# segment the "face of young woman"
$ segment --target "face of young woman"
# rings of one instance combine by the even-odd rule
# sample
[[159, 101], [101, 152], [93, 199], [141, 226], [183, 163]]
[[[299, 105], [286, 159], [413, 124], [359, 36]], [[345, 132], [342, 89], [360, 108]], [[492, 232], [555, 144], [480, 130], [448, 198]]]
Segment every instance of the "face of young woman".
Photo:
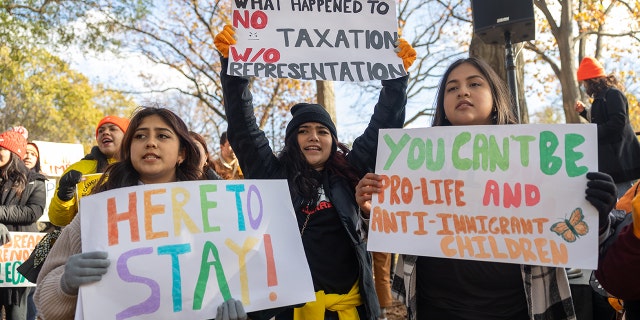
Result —
[[0, 168], [2, 168], [4, 167], [10, 162], [11, 158], [11, 151], [8, 150], [1, 147], [0, 148]]
[[23, 161], [24, 161], [25, 166], [29, 169], [31, 169], [35, 167], [38, 159], [38, 152], [36, 148], [32, 145], [28, 144], [26, 148], [26, 155]]
[[179, 163], [185, 160], [184, 151], [180, 149], [180, 143], [178, 135], [174, 132], [170, 125], [157, 115], [152, 115], [143, 119], [139, 126], [135, 129], [131, 146], [131, 161], [134, 168], [139, 174], [141, 181], [146, 184], [172, 182], [176, 181], [176, 168]]
[[325, 126], [319, 123], [313, 122], [303, 123], [298, 129], [297, 137], [300, 148], [308, 163], [316, 170], [322, 170], [331, 153], [332, 143], [332, 137], [329, 129]]
[[492, 124], [491, 119], [491, 114], [493, 107], [493, 100], [490, 87], [488, 81], [476, 67], [468, 63], [464, 63], [453, 69], [446, 81], [444, 100], [444, 109], [447, 119], [454, 125], [485, 125]]
[[98, 128], [98, 133], [96, 138], [100, 151], [109, 158], [112, 158], [116, 156], [120, 149], [124, 133], [118, 126], [112, 123], [106, 123]]

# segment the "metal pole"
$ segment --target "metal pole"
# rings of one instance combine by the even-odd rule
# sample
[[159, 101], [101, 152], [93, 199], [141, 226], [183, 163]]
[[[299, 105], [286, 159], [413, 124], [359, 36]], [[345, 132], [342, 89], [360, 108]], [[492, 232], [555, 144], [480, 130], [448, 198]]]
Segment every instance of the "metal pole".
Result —
[[520, 123], [520, 108], [519, 104], [517, 83], [516, 76], [516, 70], [515, 61], [514, 57], [510, 31], [505, 31], [505, 45], [506, 57], [505, 61], [507, 74], [507, 79], [510, 91], [512, 96], [514, 112], [518, 123]]

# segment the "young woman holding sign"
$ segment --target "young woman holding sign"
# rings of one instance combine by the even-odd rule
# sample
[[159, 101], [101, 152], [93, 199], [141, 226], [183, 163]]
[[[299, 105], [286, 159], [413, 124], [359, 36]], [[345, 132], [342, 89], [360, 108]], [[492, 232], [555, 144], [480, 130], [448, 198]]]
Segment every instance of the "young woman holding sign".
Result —
[[[536, 319], [576, 319], [565, 269], [561, 268], [416, 256], [402, 255], [397, 264], [392, 288], [400, 300], [406, 303], [409, 319], [506, 319], [513, 320]], [[496, 73], [484, 61], [475, 58], [457, 60], [446, 70], [439, 87], [432, 126], [500, 125], [516, 123], [511, 107], [511, 100], [508, 89]], [[586, 197], [598, 210], [601, 234], [609, 226], [609, 214], [616, 201], [615, 186], [611, 177], [602, 173], [592, 172], [587, 174], [588, 179]], [[380, 192], [381, 177], [369, 172], [356, 186], [356, 199], [364, 214], [368, 219], [372, 194]]]
[[[368, 128], [354, 143], [351, 151], [337, 139], [336, 126], [325, 109], [319, 104], [298, 103], [291, 108], [292, 119], [286, 127], [285, 146], [279, 155], [275, 155], [264, 132], [259, 129], [256, 123], [248, 78], [227, 75], [229, 45], [235, 44], [233, 27], [228, 26], [213, 40], [222, 56], [221, 79], [228, 125], [228, 138], [239, 160], [245, 179], [287, 179], [305, 252], [316, 292], [316, 300], [298, 308], [286, 308], [273, 311], [277, 319], [359, 319], [375, 320], [380, 312], [372, 277], [371, 260], [364, 241], [353, 190], [360, 177], [374, 168], [378, 134], [379, 128], [398, 128], [403, 126], [405, 114], [407, 76], [398, 79], [381, 81], [383, 87]], [[398, 55], [402, 58], [407, 69], [415, 59], [415, 50], [402, 39]], [[270, 318], [267, 311], [261, 316]]]
[[[132, 117], [129, 127], [123, 138], [119, 156], [120, 161], [109, 166], [94, 189], [93, 193], [142, 184], [164, 183], [180, 181], [199, 180], [202, 174], [200, 163], [200, 154], [183, 121], [171, 111], [163, 108], [150, 107], [141, 109]], [[81, 285], [99, 281], [107, 271], [110, 263], [106, 252], [97, 251], [81, 253], [81, 215], [76, 215], [69, 225], [65, 227], [50, 252], [38, 277], [35, 301], [41, 317], [46, 320], [55, 319], [73, 319], [75, 313], [78, 290]], [[221, 306], [217, 319], [244, 319], [245, 315], [241, 304], [230, 299]]]

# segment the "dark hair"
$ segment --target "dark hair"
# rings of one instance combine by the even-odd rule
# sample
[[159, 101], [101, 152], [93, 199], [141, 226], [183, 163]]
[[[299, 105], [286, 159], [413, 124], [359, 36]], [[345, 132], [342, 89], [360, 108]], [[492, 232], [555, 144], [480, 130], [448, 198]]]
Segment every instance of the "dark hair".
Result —
[[437, 97], [435, 105], [435, 113], [432, 122], [432, 126], [452, 126], [451, 122], [446, 117], [444, 106], [444, 99], [447, 80], [451, 72], [460, 65], [467, 63], [476, 67], [487, 80], [491, 91], [493, 102], [492, 120], [493, 124], [515, 124], [517, 121], [512, 109], [513, 100], [509, 91], [505, 83], [491, 67], [487, 63], [480, 59], [475, 57], [468, 57], [470, 58], [460, 59], [451, 64], [447, 69], [441, 79], [438, 89]]
[[[282, 163], [286, 171], [289, 184], [290, 193], [295, 197], [301, 197], [302, 203], [296, 203], [294, 198], [294, 207], [299, 204], [303, 207], [316, 204], [319, 199], [318, 189], [323, 183], [323, 176], [316, 170], [310, 166], [300, 148], [297, 138], [297, 134], [291, 134], [285, 141], [285, 146], [278, 156]], [[344, 144], [339, 142], [336, 136], [332, 135], [332, 151], [327, 161], [324, 165], [324, 172], [341, 177], [346, 180], [351, 188], [355, 188], [360, 178], [359, 171], [347, 161], [346, 157], [349, 151], [348, 147]]]
[[131, 147], [133, 138], [137, 129], [145, 118], [153, 115], [157, 115], [163, 119], [174, 131], [179, 139], [180, 147], [185, 153], [185, 160], [176, 167], [176, 177], [178, 181], [199, 180], [202, 174], [202, 170], [199, 166], [199, 152], [190, 135], [187, 127], [180, 117], [168, 109], [154, 106], [155, 107], [143, 107], [138, 109], [134, 114], [131, 119], [128, 129], [124, 135], [119, 155], [119, 161], [108, 166], [103, 175], [94, 189], [93, 193], [129, 186], [137, 185], [139, 180], [139, 174], [132, 165], [131, 158]]
[[610, 75], [605, 77], [600, 77], [584, 80], [587, 95], [591, 97], [595, 97], [605, 92], [610, 88], [615, 88], [621, 91], [624, 91], [624, 85], [620, 82], [617, 79], [614, 75]]
[[11, 182], [12, 188], [15, 192], [17, 198], [21, 198], [23, 192], [26, 187], [27, 181], [27, 176], [29, 169], [25, 166], [23, 162], [15, 153], [11, 152], [9, 162], [2, 167], [0, 167], [0, 179], [1, 177], [0, 185], [2, 186], [2, 190], [0, 190], [0, 194], [4, 194], [7, 190], [5, 190], [5, 185]]
[[224, 145], [228, 140], [227, 133], [225, 130], [220, 136], [220, 145]]
[[96, 161], [97, 164], [96, 169], [96, 173], [103, 173], [108, 165], [109, 165], [107, 157], [99, 148], [98, 146], [93, 146], [89, 154], [85, 155], [86, 156], [82, 159], [85, 160], [92, 160]]

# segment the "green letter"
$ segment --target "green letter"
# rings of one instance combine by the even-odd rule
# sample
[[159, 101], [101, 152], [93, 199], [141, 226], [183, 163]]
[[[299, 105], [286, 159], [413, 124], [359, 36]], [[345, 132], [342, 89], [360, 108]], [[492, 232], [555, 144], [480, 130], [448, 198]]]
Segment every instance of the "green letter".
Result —
[[207, 193], [212, 192], [217, 192], [217, 185], [200, 185], [200, 197], [202, 214], [203, 222], [203, 226], [204, 232], [209, 232], [220, 231], [220, 226], [211, 226], [209, 221], [208, 210], [213, 209], [217, 207], [217, 201], [207, 201]]
[[548, 175], [553, 175], [557, 173], [561, 168], [562, 164], [562, 160], [558, 157], [553, 155], [559, 144], [557, 137], [553, 132], [548, 131], [544, 131], [540, 133], [540, 141], [539, 145], [540, 151], [540, 168], [542, 172]]
[[[227, 283], [222, 264], [219, 259], [218, 251], [215, 245], [207, 240], [204, 245], [202, 255], [200, 274], [199, 274], [194, 295], [193, 310], [200, 310], [202, 306], [202, 303], [209, 277], [210, 270], [212, 266], [215, 268], [216, 276], [219, 288], [224, 300], [225, 301], [231, 298], [230, 290]], [[209, 251], [213, 255], [214, 261], [208, 262]]]
[[583, 153], [575, 151], [573, 150], [580, 145], [585, 142], [585, 138], [581, 135], [577, 134], [567, 134], [565, 138], [565, 156], [566, 170], [569, 177], [574, 177], [582, 175], [587, 173], [588, 169], [586, 166], [576, 166], [577, 161], [583, 158]]
[[397, 145], [392, 141], [390, 136], [386, 134], [383, 138], [385, 142], [391, 151], [391, 153], [384, 166], [384, 170], [388, 170], [406, 144], [410, 141], [410, 137], [408, 134], [404, 134], [401, 138]]
[[467, 158], [460, 158], [459, 154], [459, 150], [463, 145], [471, 140], [471, 134], [468, 132], [463, 132], [457, 136], [454, 140], [453, 148], [452, 153], [452, 161], [455, 168], [461, 170], [469, 170], [472, 164], [472, 160]]

